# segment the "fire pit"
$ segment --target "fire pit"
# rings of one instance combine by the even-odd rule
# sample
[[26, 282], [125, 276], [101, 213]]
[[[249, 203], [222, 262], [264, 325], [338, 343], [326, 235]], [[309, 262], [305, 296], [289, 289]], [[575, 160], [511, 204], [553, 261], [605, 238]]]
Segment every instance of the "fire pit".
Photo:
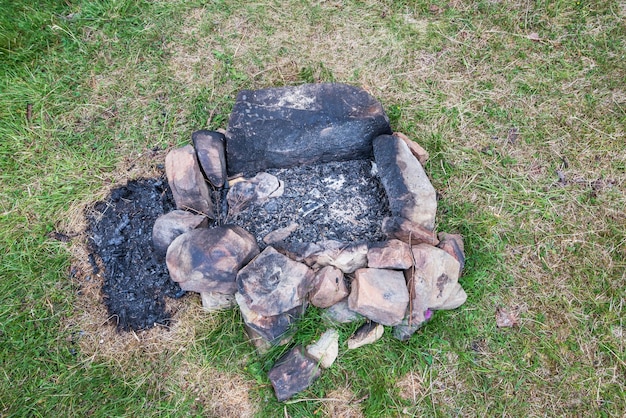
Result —
[[[364, 90], [343, 84], [316, 84], [242, 92], [238, 95], [226, 132], [198, 131], [191, 136], [193, 144], [170, 151], [165, 160], [166, 180], [153, 180], [152, 186], [156, 208], [147, 215], [139, 208], [120, 216], [107, 228], [92, 227], [92, 247], [110, 249], [100, 256], [105, 267], [105, 295], [111, 300], [111, 290], [130, 293], [122, 313], [109, 303], [109, 310], [122, 329], [137, 328], [128, 312], [138, 299], [137, 291], [122, 288], [134, 272], [120, 271], [112, 261], [125, 257], [135, 264], [147, 265], [157, 277], [165, 277], [165, 264], [172, 280], [165, 280], [145, 297], [158, 313], [163, 296], [180, 296], [178, 289], [200, 293], [206, 310], [239, 307], [250, 339], [260, 353], [275, 345], [288, 343], [309, 303], [325, 310], [325, 314], [335, 323], [368, 319], [348, 342], [349, 349], [380, 339], [385, 326], [393, 327], [393, 336], [405, 341], [431, 317], [434, 310], [457, 308], [467, 297], [457, 280], [465, 263], [461, 236], [435, 232], [436, 193], [422, 167], [429, 155], [420, 147], [401, 133], [392, 132], [382, 106]], [[338, 333], [330, 328], [315, 345], [292, 348], [275, 366], [269, 375], [279, 400], [285, 400], [309, 386], [323, 368], [330, 368], [338, 352]], [[152, 245], [140, 244], [145, 253], [130, 255], [119, 246], [129, 242], [123, 231], [130, 230], [135, 216], [153, 218]], [[131, 182], [107, 202], [95, 206], [98, 220], [115, 211], [112, 202], [133, 203]], [[162, 312], [149, 317], [156, 322], [165, 322], [167, 315]], [[151, 326], [144, 320], [139, 327]]]

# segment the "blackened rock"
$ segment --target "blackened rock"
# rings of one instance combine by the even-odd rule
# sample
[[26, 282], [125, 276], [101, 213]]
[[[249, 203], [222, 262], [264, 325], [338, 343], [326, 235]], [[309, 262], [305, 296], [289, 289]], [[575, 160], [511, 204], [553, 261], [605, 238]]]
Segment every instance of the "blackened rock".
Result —
[[245, 298], [248, 305], [252, 310], [263, 316], [273, 316], [281, 314], [305, 303], [308, 289], [313, 273], [306, 265], [293, 260], [279, 253], [269, 245], [264, 251], [237, 273], [237, 289]]
[[309, 358], [303, 354], [303, 350], [301, 346], [296, 346], [279, 359], [268, 375], [275, 392], [278, 401], [284, 401], [309, 387], [321, 374], [320, 369], [315, 360]]
[[192, 133], [192, 139], [199, 163], [208, 180], [214, 187], [219, 188], [223, 186], [227, 178], [226, 171], [226, 166], [225, 147], [224, 143], [225, 137], [220, 132], [204, 130], [200, 130]]
[[372, 153], [372, 140], [379, 135], [391, 133], [388, 119], [380, 103], [362, 89], [344, 84], [324, 83], [250, 91], [245, 89], [239, 93], [230, 118], [227, 133], [227, 165], [230, 176], [239, 172], [254, 173], [271, 168], [283, 168], [320, 162], [343, 161], [370, 157]]
[[409, 244], [410, 246], [422, 243], [426, 243], [432, 245], [437, 245], [439, 242], [435, 233], [414, 222], [404, 218], [396, 216], [391, 217], [384, 217], [382, 225], [382, 230], [390, 240], [394, 238]]
[[169, 246], [166, 257], [166, 263], [172, 279], [180, 284], [181, 289], [200, 293], [207, 292], [216, 292], [224, 294], [234, 294], [236, 290], [236, 278], [238, 271], [260, 252], [258, 247], [255, 238], [241, 227], [233, 225], [227, 225], [210, 229], [196, 229], [179, 236]]
[[380, 177], [388, 198], [391, 212], [395, 216], [402, 217], [414, 222], [431, 231], [434, 229], [437, 204], [435, 190], [418, 160], [413, 156], [405, 142], [397, 136], [387, 135], [382, 135], [373, 141], [374, 155]]
[[156, 252], [160, 256], [165, 256], [167, 249], [171, 243], [177, 236], [194, 229], [202, 227], [204, 228], [208, 226], [208, 219], [202, 215], [198, 215], [182, 210], [175, 210], [157, 218], [153, 226], [152, 237], [153, 246]]

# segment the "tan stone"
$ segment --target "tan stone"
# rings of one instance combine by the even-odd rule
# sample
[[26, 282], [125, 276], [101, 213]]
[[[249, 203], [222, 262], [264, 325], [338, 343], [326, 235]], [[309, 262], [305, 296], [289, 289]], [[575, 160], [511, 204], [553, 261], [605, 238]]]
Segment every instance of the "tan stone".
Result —
[[313, 268], [319, 268], [327, 266], [333, 266], [348, 274], [352, 273], [356, 270], [367, 266], [367, 253], [368, 249], [366, 244], [353, 244], [331, 240], [328, 240], [310, 245], [307, 249], [307, 253], [303, 261]]
[[208, 180], [214, 187], [218, 188], [223, 187], [227, 177], [226, 170], [226, 162], [224, 141], [225, 139], [223, 134], [215, 131], [202, 130], [192, 133], [192, 139], [198, 160]]
[[326, 266], [316, 273], [311, 285], [311, 289], [309, 293], [309, 300], [314, 306], [322, 308], [327, 308], [335, 304], [345, 298], [349, 293], [345, 283], [343, 272], [339, 269], [331, 266]]
[[225, 294], [214, 292], [200, 292], [202, 304], [203, 309], [209, 312], [212, 312], [231, 308], [235, 306], [235, 297], [231, 294]]
[[348, 349], [355, 349], [361, 347], [365, 345], [374, 343], [382, 337], [384, 333], [384, 327], [380, 324], [374, 322], [370, 322], [361, 326], [347, 341]]
[[169, 152], [165, 159], [166, 173], [169, 185], [171, 189], [178, 209], [188, 210], [214, 218], [213, 208], [209, 195], [209, 190], [199, 166], [194, 148], [190, 145], [180, 148], [174, 149]]
[[152, 237], [153, 246], [157, 253], [161, 255], [165, 255], [168, 247], [177, 236], [197, 228], [207, 227], [208, 223], [208, 219], [204, 216], [181, 210], [175, 210], [157, 218], [153, 226]]
[[386, 325], [398, 325], [404, 317], [409, 300], [409, 295], [403, 273], [399, 271], [382, 269], [364, 268], [356, 270], [352, 285], [352, 289], [348, 301], [350, 309], [363, 315], [373, 321]]
[[437, 235], [440, 241], [437, 247], [442, 249], [455, 258], [460, 264], [460, 271], [464, 268], [465, 263], [465, 259], [463, 237], [458, 234], [451, 234], [442, 232]]
[[409, 138], [404, 134], [400, 132], [394, 132], [393, 135], [398, 137], [404, 141], [410, 149], [411, 153], [415, 156], [422, 166], [424, 166], [429, 158], [429, 153], [422, 147], [418, 143], [414, 141]]
[[411, 250], [410, 246], [406, 243], [399, 240], [394, 239], [388, 241], [372, 243], [370, 244], [367, 255], [368, 263], [368, 268], [395, 269], [403, 270], [412, 266], [413, 262]]
[[318, 341], [306, 347], [306, 354], [319, 362], [320, 366], [326, 369], [331, 367], [338, 355], [338, 350], [339, 346], [338, 342], [339, 338], [339, 334], [337, 330], [333, 329], [329, 329], [321, 335]]

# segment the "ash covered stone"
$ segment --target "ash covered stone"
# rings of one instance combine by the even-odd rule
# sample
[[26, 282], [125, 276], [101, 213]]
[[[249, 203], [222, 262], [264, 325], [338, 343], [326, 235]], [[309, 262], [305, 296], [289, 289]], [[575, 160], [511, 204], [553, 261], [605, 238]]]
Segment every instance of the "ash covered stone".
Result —
[[334, 162], [283, 169], [267, 170], [285, 184], [283, 196], [270, 199], [263, 203], [252, 203], [242, 212], [231, 211], [226, 221], [243, 227], [255, 236], [261, 249], [266, 246], [262, 238], [275, 230], [296, 224], [300, 225], [283, 240], [288, 243], [315, 242], [326, 240], [333, 240], [357, 242], [385, 240], [385, 236], [381, 229], [381, 219], [391, 215], [384, 190], [378, 178], [372, 174], [372, 163], [368, 160], [354, 160], [342, 162]]

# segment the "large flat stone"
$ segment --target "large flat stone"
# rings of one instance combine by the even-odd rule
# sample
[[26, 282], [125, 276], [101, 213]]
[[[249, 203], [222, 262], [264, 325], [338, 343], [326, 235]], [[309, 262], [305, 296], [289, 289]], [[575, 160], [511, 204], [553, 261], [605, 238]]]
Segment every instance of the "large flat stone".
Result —
[[209, 190], [197, 160], [196, 154], [193, 146], [188, 145], [183, 147], [171, 150], [167, 155], [165, 159], [165, 165], [168, 182], [173, 194], [177, 209], [187, 210], [213, 218], [214, 214], [212, 204], [209, 195]]
[[207, 179], [215, 188], [222, 188], [227, 178], [226, 169], [225, 144], [224, 146], [225, 138], [220, 132], [204, 130], [200, 130], [192, 133], [192, 139], [199, 163]]
[[422, 243], [426, 243], [432, 245], [437, 245], [439, 242], [436, 235], [433, 231], [429, 230], [418, 224], [402, 217], [393, 216], [384, 218], [382, 224], [382, 231], [386, 234], [389, 239], [397, 239], [409, 244], [410, 245], [416, 245]]
[[382, 269], [363, 268], [356, 271], [352, 284], [352, 289], [348, 301], [350, 309], [378, 323], [385, 325], [398, 325], [404, 317], [409, 300], [409, 294], [403, 273], [399, 271]]
[[238, 271], [260, 252], [258, 247], [255, 238], [241, 227], [232, 225], [207, 229], [196, 229], [178, 236], [169, 246], [166, 256], [166, 263], [172, 279], [180, 284], [181, 289], [200, 293], [207, 292], [216, 292], [224, 294], [234, 294], [236, 290], [236, 279]]
[[232, 175], [240, 172], [253, 173], [270, 168], [283, 168], [320, 162], [343, 161], [370, 157], [372, 153], [372, 140], [379, 135], [391, 133], [388, 119], [380, 103], [362, 89], [344, 84], [323, 83], [258, 90], [243, 90], [238, 95], [229, 122], [227, 133], [227, 157], [228, 173]]
[[313, 268], [319, 268], [327, 266], [333, 266], [348, 274], [367, 266], [367, 256], [368, 248], [366, 244], [359, 244], [349, 243], [331, 240], [327, 240], [311, 244], [306, 248], [306, 252], [303, 261]]
[[263, 316], [276, 316], [306, 302], [307, 290], [314, 273], [306, 265], [293, 260], [279, 253], [273, 247], [269, 246], [237, 274], [237, 289], [244, 296], [249, 307], [254, 311]]
[[374, 156], [378, 167], [378, 171], [389, 201], [390, 209], [393, 215], [405, 218], [420, 225], [430, 231], [434, 229], [437, 204], [435, 190], [418, 160], [413, 156], [406, 143], [397, 136], [387, 135], [382, 135], [373, 140]]

